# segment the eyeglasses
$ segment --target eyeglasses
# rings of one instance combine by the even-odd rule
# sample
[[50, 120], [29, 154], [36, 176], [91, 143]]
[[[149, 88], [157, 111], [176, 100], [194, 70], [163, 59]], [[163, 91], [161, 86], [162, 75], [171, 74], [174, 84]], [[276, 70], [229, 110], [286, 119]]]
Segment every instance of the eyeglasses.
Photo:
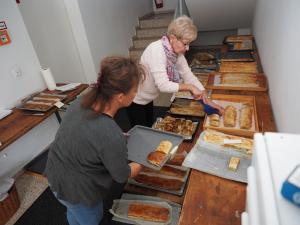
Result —
[[184, 43], [182, 39], [176, 39], [180, 42], [181, 42], [184, 47], [187, 48], [190, 46], [190, 43]]

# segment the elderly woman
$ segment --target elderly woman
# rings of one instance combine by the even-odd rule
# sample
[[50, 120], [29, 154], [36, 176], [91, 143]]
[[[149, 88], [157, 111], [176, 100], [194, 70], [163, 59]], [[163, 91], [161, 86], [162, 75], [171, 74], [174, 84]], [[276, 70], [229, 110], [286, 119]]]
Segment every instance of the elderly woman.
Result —
[[[132, 126], [137, 125], [151, 126], [153, 122], [153, 100], [158, 97], [160, 92], [173, 93], [180, 91], [190, 91], [195, 99], [203, 99], [206, 103], [205, 90], [203, 86], [191, 71], [184, 56], [185, 52], [189, 50], [189, 44], [197, 38], [197, 29], [190, 18], [186, 16], [182, 16], [172, 21], [168, 27], [167, 36], [163, 36], [160, 40], [153, 42], [146, 48], [141, 57], [141, 64], [145, 67], [146, 75], [144, 82], [140, 83], [137, 94], [129, 108], [127, 108], [128, 116]], [[219, 110], [222, 110], [218, 105], [211, 105]]]

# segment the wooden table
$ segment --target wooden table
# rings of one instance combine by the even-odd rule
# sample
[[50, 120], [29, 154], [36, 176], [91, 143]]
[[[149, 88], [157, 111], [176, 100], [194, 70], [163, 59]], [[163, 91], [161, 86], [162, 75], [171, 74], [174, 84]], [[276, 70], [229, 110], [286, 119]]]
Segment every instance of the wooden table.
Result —
[[[0, 121], [0, 140], [2, 144], [0, 147], [0, 152], [6, 147], [23, 135], [36, 126], [46, 119], [54, 113], [58, 111], [57, 107], [53, 107], [53, 108], [46, 112], [41, 116], [24, 115], [24, 111], [16, 108], [14, 108], [12, 114], [1, 120]], [[86, 84], [82, 84], [74, 90], [66, 92], [67, 98], [62, 102], [66, 104], [70, 102], [75, 99], [77, 95], [78, 95], [89, 86]], [[55, 91], [48, 93], [56, 93]]]
[[[163, 198], [182, 204], [182, 209], [178, 225], [191, 225], [195, 224], [200, 225], [237, 225], [241, 224], [241, 213], [245, 211], [246, 201], [246, 184], [225, 179], [202, 172], [192, 169], [187, 185], [186, 189], [183, 196], [174, 196], [174, 195], [139, 187], [132, 185], [127, 185], [125, 191], [139, 194], [155, 196]], [[275, 132], [277, 131], [268, 92], [242, 91], [212, 90], [213, 95], [214, 94], [247, 95], [254, 96], [256, 97], [256, 105], [259, 127], [259, 132]], [[203, 129], [203, 120], [202, 120], [193, 142], [191, 143], [182, 143], [179, 147], [178, 151], [190, 151], [194, 145]], [[254, 56], [258, 66], [259, 72], [263, 72], [256, 46], [254, 41]], [[226, 52], [227, 50], [226, 46], [221, 46], [221, 52]]]
[[[133, 185], [127, 184], [125, 188], [126, 192], [138, 194], [154, 196], [170, 200], [177, 203], [182, 204], [182, 210], [178, 225], [191, 225], [195, 224], [200, 225], [236, 225], [241, 224], [241, 213], [245, 211], [246, 199], [246, 184], [225, 179], [212, 175], [192, 169], [185, 192], [182, 196], [178, 196]], [[260, 132], [276, 132], [276, 128], [268, 93], [264, 92], [229, 91], [219, 90], [214, 90], [213, 94], [251, 95], [256, 96], [256, 103]], [[203, 120], [201, 120], [198, 130], [192, 143], [185, 142], [180, 145], [178, 151], [180, 152], [185, 151], [189, 152], [196, 142], [203, 129]]]

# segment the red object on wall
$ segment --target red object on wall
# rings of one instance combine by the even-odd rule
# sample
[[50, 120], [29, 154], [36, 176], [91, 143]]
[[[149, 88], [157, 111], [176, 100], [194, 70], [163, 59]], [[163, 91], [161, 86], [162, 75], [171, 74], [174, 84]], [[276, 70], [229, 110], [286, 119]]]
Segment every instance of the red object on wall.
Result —
[[16, 3], [19, 4], [20, 4], [20, 0], [16, 0]]
[[8, 30], [0, 30], [0, 46], [5, 45], [11, 43], [11, 40], [7, 31]]
[[162, 8], [163, 6], [163, 0], [154, 0], [156, 7], [157, 8]]

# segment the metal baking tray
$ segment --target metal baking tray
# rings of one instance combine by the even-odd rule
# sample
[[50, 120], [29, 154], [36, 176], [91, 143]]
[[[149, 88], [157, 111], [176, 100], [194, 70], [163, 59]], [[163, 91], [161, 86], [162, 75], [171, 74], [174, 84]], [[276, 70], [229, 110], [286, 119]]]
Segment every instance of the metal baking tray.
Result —
[[231, 51], [233, 52], [219, 53], [218, 54], [219, 61], [238, 61], [251, 62], [255, 61], [253, 55], [251, 51]]
[[[172, 212], [171, 223], [170, 221], [169, 225], [177, 225], [179, 220], [181, 210], [181, 206], [178, 204], [168, 200], [159, 198], [160, 197], [154, 197], [142, 195], [139, 195], [124, 193], [121, 197], [122, 200], [135, 200], [144, 201], [163, 202], [170, 204], [168, 205], [172, 208]], [[128, 224], [135, 224], [137, 223], [131, 220], [125, 219], [115, 216], [113, 216], [112, 220]]]
[[[179, 98], [175, 98], [170, 107], [169, 111], [168, 111], [170, 114], [177, 115], [192, 117], [203, 117], [205, 116], [204, 107], [199, 101], [195, 100]], [[172, 111], [175, 109], [182, 109], [186, 111], [178, 112]]]
[[[205, 142], [203, 138], [205, 132], [202, 132], [196, 144], [186, 157], [183, 163], [183, 165], [200, 171], [214, 175], [220, 177], [231, 180], [247, 183], [247, 169], [251, 164], [251, 155], [246, 154], [243, 152], [233, 148], [218, 146], [220, 145]], [[240, 162], [237, 171], [232, 171], [228, 169], [228, 164], [232, 156], [240, 158]]]
[[[45, 112], [52, 108], [54, 106], [55, 102], [51, 103], [47, 102], [47, 100], [55, 99], [59, 99], [59, 101], [66, 99], [67, 95], [54, 94], [41, 92], [42, 93], [35, 93], [26, 98], [22, 100], [22, 104], [21, 105], [16, 107], [16, 108], [24, 110], [34, 111]], [[37, 107], [35, 108], [30, 108], [26, 107], [26, 105], [27, 103], [35, 105], [37, 105]], [[43, 105], [48, 106], [43, 109], [39, 108], [38, 105]], [[46, 101], [44, 102], [43, 103], [43, 98]]]
[[[186, 172], [185, 176], [181, 179], [173, 176], [167, 175], [152, 175], [153, 176], [157, 176], [163, 178], [170, 179], [174, 179], [182, 181], [183, 183], [180, 189], [178, 190], [170, 190], [164, 189], [161, 187], [153, 186], [137, 182], [133, 179], [132, 178], [128, 180], [128, 183], [131, 184], [142, 187], [160, 191], [180, 196], [183, 194], [185, 186], [186, 186], [187, 180], [190, 172], [190, 168], [185, 167], [181, 166], [169, 165], [167, 166], [171, 166], [175, 168], [179, 168], [185, 171]], [[146, 174], [150, 176], [152, 174], [148, 172], [143, 172], [143, 174]]]
[[[156, 170], [160, 170], [163, 165], [164, 165], [166, 161], [171, 158], [171, 156], [175, 154], [179, 145], [183, 141], [183, 137], [184, 136], [172, 133], [156, 130], [152, 128], [136, 125], [128, 132], [129, 136], [127, 140], [128, 155], [128, 159], [135, 162], [139, 163], [145, 166]], [[154, 151], [162, 140], [169, 140], [172, 144], [172, 149], [169, 154], [165, 161], [159, 166], [152, 165], [147, 161], [147, 157], [150, 152]]]
[[[180, 133], [178, 134], [182, 135], [184, 140], [187, 141], [192, 141], [195, 134], [198, 128], [199, 124], [199, 123], [200, 122], [191, 120], [194, 126], [194, 131], [193, 129], [192, 135], [188, 136]], [[163, 118], [159, 117], [157, 117], [156, 120], [152, 126], [153, 129], [160, 130], [164, 131], [164, 130], [157, 128], [156, 129], [157, 124], [163, 120]], [[174, 132], [169, 131], [172, 133]]]
[[[113, 204], [111, 209], [109, 210], [111, 214], [122, 219], [125, 219], [134, 222], [134, 224], [147, 225], [170, 225], [170, 224], [172, 220], [172, 208], [168, 203], [164, 202], [145, 200], [132, 200], [118, 199], [113, 201]], [[169, 220], [165, 222], [155, 222], [147, 221], [139, 219], [131, 218], [128, 217], [128, 211], [129, 205], [132, 203], [137, 203], [152, 204], [158, 206], [164, 207], [168, 209], [170, 214]]]

